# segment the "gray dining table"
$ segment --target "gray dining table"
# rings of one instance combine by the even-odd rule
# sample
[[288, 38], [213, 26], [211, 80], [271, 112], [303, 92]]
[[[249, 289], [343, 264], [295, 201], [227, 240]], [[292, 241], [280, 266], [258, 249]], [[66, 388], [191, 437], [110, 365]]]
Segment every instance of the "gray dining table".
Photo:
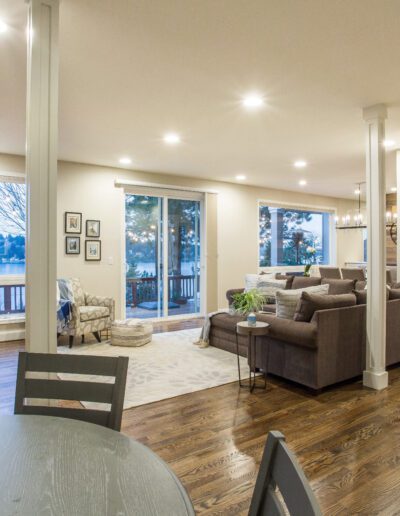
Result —
[[0, 416], [0, 515], [81, 515], [87, 516], [94, 515], [181, 516], [194, 515], [193, 506], [183, 486], [165, 462], [147, 447], [120, 433], [101, 426], [75, 420], [46, 416], [17, 415], [13, 416]]

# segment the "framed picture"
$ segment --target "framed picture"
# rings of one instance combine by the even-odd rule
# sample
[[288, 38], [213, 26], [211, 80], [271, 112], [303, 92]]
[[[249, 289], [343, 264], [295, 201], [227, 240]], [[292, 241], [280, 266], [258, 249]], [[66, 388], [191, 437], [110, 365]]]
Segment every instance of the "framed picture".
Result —
[[65, 212], [65, 233], [74, 234], [81, 234], [82, 230], [82, 215], [81, 213], [71, 212]]
[[100, 220], [86, 220], [86, 237], [93, 238], [99, 238], [100, 236]]
[[65, 250], [66, 254], [75, 254], [79, 255], [80, 253], [80, 237], [66, 237]]
[[85, 260], [88, 261], [100, 261], [101, 259], [101, 241], [99, 240], [86, 240], [85, 243]]

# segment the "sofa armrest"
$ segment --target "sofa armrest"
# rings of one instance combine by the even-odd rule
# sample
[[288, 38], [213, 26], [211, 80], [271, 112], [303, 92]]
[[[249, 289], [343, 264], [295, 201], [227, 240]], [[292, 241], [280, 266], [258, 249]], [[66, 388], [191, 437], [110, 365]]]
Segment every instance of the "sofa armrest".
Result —
[[231, 306], [233, 302], [233, 295], [236, 294], [244, 292], [245, 289], [243, 288], [238, 288], [236, 289], [229, 289], [226, 293], [226, 298], [228, 301], [229, 306]]
[[101, 306], [109, 308], [110, 312], [110, 316], [113, 321], [114, 319], [115, 315], [115, 301], [112, 297], [97, 296], [87, 293], [85, 293], [85, 305], [88, 306]]
[[279, 318], [274, 315], [264, 314], [257, 314], [257, 320], [270, 324], [267, 336], [272, 339], [281, 341], [300, 346], [307, 347], [313, 349], [317, 347], [317, 326], [315, 323], [294, 321], [290, 319]]

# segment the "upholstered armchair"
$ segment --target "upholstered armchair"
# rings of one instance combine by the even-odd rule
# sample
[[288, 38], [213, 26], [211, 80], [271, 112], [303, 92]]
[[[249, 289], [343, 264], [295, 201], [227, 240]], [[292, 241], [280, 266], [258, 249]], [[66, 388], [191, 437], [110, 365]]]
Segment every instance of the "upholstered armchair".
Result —
[[100, 297], [84, 292], [79, 279], [73, 278], [67, 281], [72, 304], [71, 309], [71, 317], [66, 327], [62, 330], [61, 334], [69, 336], [69, 347], [71, 348], [74, 342], [75, 336], [81, 336], [83, 342], [85, 334], [92, 333], [99, 342], [101, 342], [100, 331], [111, 328], [111, 323], [115, 317], [115, 303], [114, 299], [107, 297]]

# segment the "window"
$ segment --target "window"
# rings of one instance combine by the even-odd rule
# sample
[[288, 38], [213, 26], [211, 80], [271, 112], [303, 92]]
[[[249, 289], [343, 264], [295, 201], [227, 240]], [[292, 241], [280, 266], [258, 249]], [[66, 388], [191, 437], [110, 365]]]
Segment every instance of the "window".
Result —
[[317, 264], [329, 264], [329, 256], [330, 214], [325, 212], [275, 207], [260, 204], [259, 211], [259, 265], [263, 267], [267, 266]]
[[0, 275], [21, 275], [25, 274], [25, 221], [26, 199], [26, 191], [25, 184], [17, 179], [5, 176], [0, 176]]

